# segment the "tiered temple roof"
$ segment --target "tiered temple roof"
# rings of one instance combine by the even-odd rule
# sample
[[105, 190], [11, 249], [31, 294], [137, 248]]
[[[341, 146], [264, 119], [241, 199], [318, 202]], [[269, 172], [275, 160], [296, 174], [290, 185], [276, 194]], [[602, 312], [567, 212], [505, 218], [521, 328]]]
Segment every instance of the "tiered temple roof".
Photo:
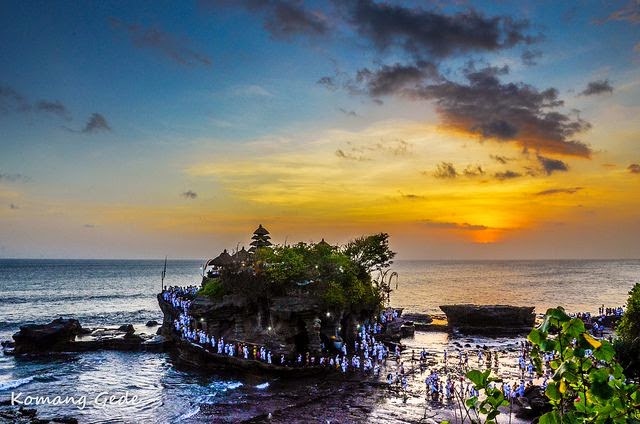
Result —
[[254, 253], [258, 248], [271, 246], [273, 244], [269, 241], [270, 239], [269, 232], [260, 224], [258, 228], [254, 232], [252, 238], [252, 242], [249, 244], [252, 246], [248, 251]]

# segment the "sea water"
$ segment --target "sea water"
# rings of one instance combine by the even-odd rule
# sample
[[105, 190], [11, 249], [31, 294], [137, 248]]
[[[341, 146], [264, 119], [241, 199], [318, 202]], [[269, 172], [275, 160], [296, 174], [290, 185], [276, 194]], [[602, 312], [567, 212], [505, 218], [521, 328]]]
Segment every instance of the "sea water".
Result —
[[[191, 422], [210, 406], [218, 404], [238, 404], [238, 410], [246, 410], [248, 405], [257, 404], [273, 394], [292, 389], [284, 381], [242, 377], [232, 374], [205, 374], [182, 368], [166, 353], [114, 352], [104, 351], [78, 354], [65, 354], [36, 358], [17, 358], [0, 355], [0, 401], [10, 400], [12, 395], [39, 397], [86, 397], [85, 408], [73, 403], [36, 406], [43, 416], [72, 415], [84, 422]], [[413, 312], [440, 313], [438, 305], [460, 303], [531, 305], [540, 313], [559, 304], [570, 311], [596, 311], [602, 305], [612, 307], [624, 305], [629, 290], [635, 282], [640, 282], [640, 260], [606, 261], [586, 261], [397, 261], [392, 268], [399, 273], [398, 288], [392, 295], [391, 304]], [[0, 340], [7, 340], [23, 323], [45, 323], [60, 316], [78, 318], [85, 327], [132, 323], [139, 330], [153, 333], [157, 328], [148, 329], [143, 325], [149, 320], [162, 320], [155, 296], [160, 289], [160, 275], [165, 261], [59, 260], [0, 260]], [[199, 261], [168, 261], [166, 285], [199, 284]], [[426, 336], [418, 334], [411, 344], [432, 343], [439, 350], [452, 340], [445, 334]], [[489, 344], [497, 342], [477, 339], [476, 343]]]

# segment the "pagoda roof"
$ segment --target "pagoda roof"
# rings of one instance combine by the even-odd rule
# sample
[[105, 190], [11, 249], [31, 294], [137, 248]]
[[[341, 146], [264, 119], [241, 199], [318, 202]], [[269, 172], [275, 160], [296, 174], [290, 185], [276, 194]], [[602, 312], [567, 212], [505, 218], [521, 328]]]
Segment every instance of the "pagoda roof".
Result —
[[268, 235], [269, 233], [269, 231], [260, 224], [259, 223], [259, 227], [254, 231], [254, 234], [259, 235]]
[[216, 266], [223, 266], [228, 264], [232, 262], [233, 260], [231, 256], [226, 249], [219, 255], [219, 256], [207, 262], [207, 266], [213, 265]]
[[236, 252], [232, 257], [234, 261], [244, 262], [248, 261], [251, 259], [251, 255], [249, 251], [246, 250], [244, 246], [243, 246], [241, 250]]

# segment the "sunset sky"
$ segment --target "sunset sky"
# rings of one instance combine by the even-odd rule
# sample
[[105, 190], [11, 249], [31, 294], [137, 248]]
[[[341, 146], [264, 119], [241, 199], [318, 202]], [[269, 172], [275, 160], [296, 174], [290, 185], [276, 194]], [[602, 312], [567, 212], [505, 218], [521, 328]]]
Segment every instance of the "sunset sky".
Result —
[[400, 259], [640, 258], [640, 1], [521, 2], [411, 1], [204, 0], [177, 2], [4, 1], [0, 3], [0, 257], [53, 258], [192, 258], [215, 257], [221, 249], [245, 245], [259, 222], [269, 229], [276, 243], [326, 240], [335, 244], [363, 234], [385, 231]]

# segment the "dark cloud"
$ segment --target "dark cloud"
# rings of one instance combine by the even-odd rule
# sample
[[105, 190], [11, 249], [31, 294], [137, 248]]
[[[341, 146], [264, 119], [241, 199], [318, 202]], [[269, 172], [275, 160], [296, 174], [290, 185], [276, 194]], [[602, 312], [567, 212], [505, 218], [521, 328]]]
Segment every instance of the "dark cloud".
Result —
[[111, 132], [111, 129], [103, 115], [97, 113], [93, 113], [88, 120], [81, 132], [89, 134], [90, 133], [95, 133], [103, 131]]
[[626, 6], [611, 13], [604, 21], [625, 21], [629, 22], [633, 24], [640, 24], [640, 0], [630, 0]]
[[482, 176], [486, 173], [480, 165], [468, 165], [463, 172], [464, 175], [471, 178], [476, 177]]
[[442, 179], [450, 179], [457, 178], [458, 174], [453, 164], [449, 162], [442, 162], [437, 165], [435, 172], [433, 174], [434, 177]]
[[338, 149], [334, 152], [336, 156], [342, 159], [358, 161], [367, 161], [372, 160], [362, 155], [359, 155], [348, 152], [346, 152], [342, 149]]
[[441, 222], [437, 221], [426, 220], [422, 222], [425, 226], [436, 229], [453, 229], [471, 231], [481, 231], [489, 229], [489, 227], [482, 225], [475, 225], [467, 223]]
[[352, 110], [348, 110], [344, 108], [339, 108], [338, 110], [344, 114], [351, 117], [357, 117], [359, 116], [356, 112]]
[[589, 82], [587, 86], [580, 94], [586, 96], [595, 95], [605, 93], [613, 93], [613, 88], [608, 80], [598, 80], [596, 81]]
[[514, 171], [508, 170], [507, 171], [501, 172], [495, 172], [494, 177], [498, 180], [502, 181], [517, 178], [522, 176], [523, 175], [519, 173]]
[[185, 39], [180, 39], [175, 36], [160, 29], [152, 27], [146, 28], [138, 24], [128, 24], [114, 17], [109, 17], [109, 23], [114, 30], [126, 32], [134, 46], [138, 48], [144, 48], [152, 50], [177, 63], [186, 66], [210, 66], [212, 62], [208, 56], [189, 47], [189, 41]]
[[401, 193], [401, 197], [408, 200], [420, 200], [425, 198], [425, 196], [408, 193], [407, 194]]
[[536, 193], [536, 195], [541, 196], [551, 195], [556, 194], [573, 194], [583, 189], [583, 187], [576, 187], [572, 188], [562, 188], [550, 189], [542, 191]]
[[41, 100], [35, 104], [35, 109], [38, 111], [53, 114], [63, 119], [67, 120], [71, 120], [71, 116], [65, 105], [58, 101], [51, 101]]
[[432, 63], [423, 61], [419, 61], [415, 64], [405, 65], [398, 63], [391, 65], [384, 65], [375, 70], [365, 68], [358, 71], [355, 80], [347, 83], [348, 87], [352, 88], [352, 91], [365, 93], [373, 97], [383, 96], [393, 94], [397, 94], [406, 88], [416, 88], [426, 80], [440, 80], [440, 76], [436, 65]]
[[640, 164], [630, 164], [627, 169], [632, 173], [635, 174], [640, 174]]
[[590, 124], [578, 118], [572, 118], [553, 109], [563, 105], [563, 101], [558, 98], [558, 91], [552, 87], [541, 92], [532, 86], [522, 83], [502, 83], [498, 77], [508, 73], [508, 68], [488, 67], [478, 70], [471, 66], [463, 70], [467, 83], [456, 82], [447, 80], [441, 83], [425, 85], [411, 93], [412, 98], [432, 100], [436, 101], [437, 111], [446, 126], [478, 136], [504, 142], [515, 142], [525, 149], [533, 149], [537, 151], [585, 157], [590, 157], [591, 149], [583, 143], [573, 139], [573, 136], [590, 128]]
[[323, 14], [318, 12], [312, 11], [307, 9], [302, 1], [289, 0], [202, 0], [200, 4], [212, 6], [216, 8], [223, 7], [241, 7], [253, 13], [259, 14], [263, 17], [265, 30], [269, 32], [274, 38], [286, 39], [298, 35], [307, 35], [316, 36], [326, 34], [329, 28], [326, 20]]
[[18, 173], [6, 173], [0, 172], [0, 181], [15, 182], [27, 182], [31, 181], [31, 178], [25, 175]]
[[525, 33], [530, 25], [526, 20], [515, 20], [507, 16], [487, 17], [473, 10], [448, 15], [439, 12], [384, 3], [377, 3], [372, 0], [335, 0], [334, 3], [339, 11], [360, 35], [370, 40], [380, 52], [392, 48], [398, 48], [417, 57], [443, 57], [473, 51], [494, 51], [515, 46], [520, 43], [529, 44], [537, 39]]
[[505, 156], [497, 155], [490, 155], [490, 158], [501, 164], [506, 164], [507, 162], [512, 160], [512, 158], [509, 158]]
[[522, 63], [527, 66], [535, 66], [537, 63], [537, 59], [538, 59], [543, 56], [542, 55], [542, 51], [538, 50], [533, 50], [527, 49], [523, 51], [521, 55]]
[[26, 112], [31, 110], [31, 106], [24, 96], [11, 87], [6, 85], [0, 85], [0, 114], [6, 114], [12, 112]]
[[567, 164], [560, 160], [545, 157], [538, 155], [537, 158], [539, 162], [543, 167], [544, 171], [547, 175], [551, 175], [552, 173], [557, 171], [564, 172], [568, 171], [569, 168]]
[[196, 199], [197, 197], [197, 193], [191, 190], [189, 190], [183, 193], [180, 195], [188, 199]]
[[334, 91], [341, 87], [339, 85], [334, 77], [324, 76], [317, 81], [317, 84], [321, 85], [330, 90]]
[[9, 205], [9, 209], [14, 210], [20, 209], [18, 205], [12, 203]]

